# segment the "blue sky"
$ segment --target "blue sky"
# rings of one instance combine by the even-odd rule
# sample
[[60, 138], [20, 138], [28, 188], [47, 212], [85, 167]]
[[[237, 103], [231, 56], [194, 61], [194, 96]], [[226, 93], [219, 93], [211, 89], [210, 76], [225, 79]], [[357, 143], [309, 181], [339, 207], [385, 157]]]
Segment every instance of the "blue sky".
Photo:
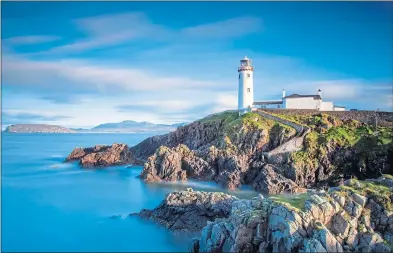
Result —
[[388, 2], [149, 2], [2, 2], [2, 104], [3, 126], [19, 123], [35, 123], [58, 124], [70, 127], [91, 127], [101, 123], [127, 120], [146, 121], [157, 123], [175, 123], [194, 120], [214, 112], [237, 108], [237, 68], [240, 59], [246, 55], [253, 60], [255, 100], [279, 99], [283, 88], [290, 93], [314, 94], [320, 88], [324, 99], [351, 108], [392, 111], [393, 4]]

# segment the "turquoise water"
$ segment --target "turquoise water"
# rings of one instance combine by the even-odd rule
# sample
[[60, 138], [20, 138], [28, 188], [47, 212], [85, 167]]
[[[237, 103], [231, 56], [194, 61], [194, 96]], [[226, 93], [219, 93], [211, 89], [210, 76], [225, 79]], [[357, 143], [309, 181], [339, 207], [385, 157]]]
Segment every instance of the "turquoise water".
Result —
[[[143, 208], [155, 208], [169, 192], [184, 189], [191, 186], [195, 189], [209, 191], [222, 191], [216, 184], [191, 182], [184, 184], [146, 184], [135, 177], [140, 174], [142, 168], [138, 166], [129, 167], [123, 166], [94, 170], [80, 169], [76, 163], [61, 163], [74, 147], [81, 146], [85, 147], [97, 144], [128, 143], [131, 147], [150, 135], [148, 134], [2, 134], [2, 142], [2, 251], [14, 252], [19, 251], [107, 251], [178, 251], [187, 252], [193, 236], [185, 234], [175, 234], [156, 224], [133, 217], [121, 219], [110, 219], [111, 215], [120, 215], [124, 217], [133, 212], [138, 212]], [[233, 193], [235, 195], [248, 198], [257, 195], [248, 189]]]

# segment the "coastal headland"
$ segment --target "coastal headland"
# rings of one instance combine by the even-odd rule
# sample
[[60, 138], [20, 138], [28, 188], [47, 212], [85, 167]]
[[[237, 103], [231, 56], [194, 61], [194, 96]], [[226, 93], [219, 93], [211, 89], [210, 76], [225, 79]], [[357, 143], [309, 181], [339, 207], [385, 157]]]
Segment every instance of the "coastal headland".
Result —
[[184, 126], [180, 126], [174, 131], [164, 135], [150, 137], [133, 147], [121, 144], [88, 148], [76, 148], [65, 161], [78, 161], [82, 167], [87, 168], [126, 164], [138, 164], [144, 166], [139, 178], [147, 183], [194, 180], [211, 181], [233, 190], [246, 185], [261, 193], [260, 197], [252, 200], [241, 200], [227, 194], [195, 192], [191, 189], [185, 192], [172, 192], [155, 210], [143, 210], [135, 215], [156, 221], [172, 230], [201, 231], [200, 236], [191, 247], [194, 252], [340, 252], [348, 251], [391, 252], [393, 243], [393, 211], [392, 206], [393, 194], [393, 113], [365, 111], [325, 112], [307, 110], [279, 110], [260, 109], [241, 115], [234, 110], [211, 115]]

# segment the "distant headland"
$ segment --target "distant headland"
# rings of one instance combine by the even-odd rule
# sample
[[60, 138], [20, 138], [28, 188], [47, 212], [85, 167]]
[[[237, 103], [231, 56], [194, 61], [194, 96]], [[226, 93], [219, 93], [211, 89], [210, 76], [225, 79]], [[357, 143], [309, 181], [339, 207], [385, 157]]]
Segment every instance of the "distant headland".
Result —
[[68, 128], [61, 126], [56, 125], [40, 124], [16, 124], [8, 126], [4, 131], [10, 133], [132, 133], [155, 132], [168, 132], [176, 130], [177, 127], [185, 125], [187, 123], [167, 124], [156, 124], [148, 122], [138, 122], [130, 120], [120, 122], [116, 123], [105, 123], [89, 129], [81, 128]]

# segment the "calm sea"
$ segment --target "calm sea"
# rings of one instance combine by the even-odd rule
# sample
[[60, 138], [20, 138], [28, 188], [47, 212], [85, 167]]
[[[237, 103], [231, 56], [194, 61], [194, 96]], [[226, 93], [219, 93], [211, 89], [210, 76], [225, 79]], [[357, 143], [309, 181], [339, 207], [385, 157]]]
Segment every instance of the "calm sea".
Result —
[[[143, 208], [155, 208], [169, 192], [181, 190], [191, 186], [194, 190], [221, 191], [215, 184], [190, 182], [186, 184], [146, 184], [136, 178], [143, 168], [138, 166], [129, 167], [123, 166], [92, 170], [80, 169], [76, 163], [61, 163], [74, 147], [85, 147], [97, 144], [128, 143], [131, 147], [152, 134], [2, 134], [2, 210], [1, 239], [2, 251], [100, 251], [160, 251], [178, 251], [187, 252], [193, 236], [175, 234], [156, 224], [134, 217], [111, 219], [111, 215], [120, 215], [124, 217], [133, 212], [138, 212]], [[232, 194], [242, 197], [249, 198], [257, 194], [246, 189]]]

